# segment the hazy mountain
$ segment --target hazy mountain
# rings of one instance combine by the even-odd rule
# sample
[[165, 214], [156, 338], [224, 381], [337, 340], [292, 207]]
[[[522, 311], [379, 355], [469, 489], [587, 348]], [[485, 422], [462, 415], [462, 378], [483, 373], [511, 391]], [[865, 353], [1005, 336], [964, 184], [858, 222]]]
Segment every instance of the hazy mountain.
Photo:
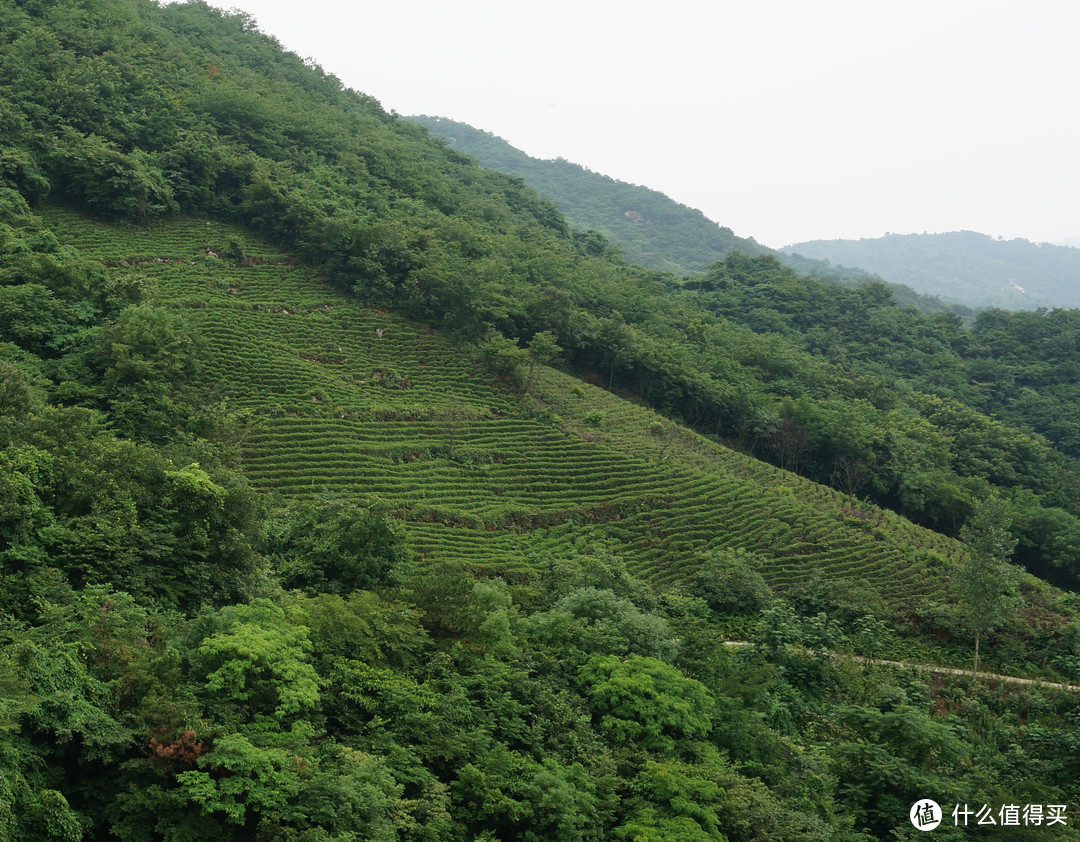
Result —
[[679, 203], [659, 191], [617, 180], [561, 158], [546, 160], [533, 158], [492, 133], [444, 117], [412, 116], [406, 118], [425, 126], [444, 139], [449, 146], [472, 156], [484, 166], [520, 176], [543, 196], [555, 202], [574, 228], [597, 230], [620, 246], [629, 261], [680, 275], [694, 274], [733, 251], [756, 255], [771, 251], [750, 239], [736, 236], [731, 230], [709, 219], [700, 211]]
[[[415, 116], [406, 118], [427, 127], [452, 148], [474, 157], [481, 165], [518, 176], [547, 199], [555, 202], [574, 228], [597, 231], [618, 245], [629, 261], [682, 276], [700, 273], [710, 264], [734, 252], [752, 255], [770, 254], [804, 274], [850, 287], [881, 279], [864, 269], [838, 266], [806, 256], [789, 255], [761, 245], [752, 238], [737, 237], [730, 229], [706, 217], [701, 211], [681, 204], [655, 189], [619, 181], [563, 159], [539, 159], [530, 156], [494, 134], [444, 117]], [[889, 283], [897, 302], [929, 312], [951, 311], [970, 318], [971, 311], [958, 302], [933, 293], [924, 296], [898, 283]]]
[[968, 230], [941, 234], [889, 234], [880, 238], [853, 240], [819, 240], [786, 246], [782, 251], [845, 266], [857, 266], [877, 274], [888, 281], [904, 284], [919, 292], [960, 300], [972, 306], [1014, 309], [1035, 309], [1039, 307], [1080, 307], [1080, 250], [1057, 245], [1033, 243], [1025, 239], [1002, 240]]
[[769, 255], [731, 252], [689, 281], [628, 262], [600, 232], [579, 230], [522, 179], [486, 168], [280, 46], [243, 13], [151, 0], [18, 0], [0, 8], [0, 840], [423, 842], [637, 839], [748, 842], [870, 842], [904, 835], [911, 803], [934, 792], [975, 802], [1080, 804], [1076, 759], [1080, 695], [873, 661], [966, 666], [982, 652], [991, 670], [1059, 680], [1080, 678], [1080, 611], [1059, 585], [1080, 589], [1080, 311], [981, 314], [968, 329], [953, 315], [900, 307], [883, 282], [846, 286], [809, 278]]

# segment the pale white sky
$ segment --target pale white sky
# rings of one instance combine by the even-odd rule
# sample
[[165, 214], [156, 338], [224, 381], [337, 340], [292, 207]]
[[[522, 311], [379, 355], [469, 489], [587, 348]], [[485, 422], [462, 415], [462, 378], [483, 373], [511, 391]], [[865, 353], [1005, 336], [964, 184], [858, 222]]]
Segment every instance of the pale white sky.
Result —
[[1070, 0], [780, 0], [548, 1], [522, 4], [507, 0], [387, 0], [353, 3], [342, 0], [237, 0], [228, 3], [254, 15], [261, 29], [393, 112], [450, 117], [495, 134], [537, 158], [562, 157], [616, 178], [660, 190], [737, 232], [774, 248], [807, 239], [875, 237], [883, 234], [966, 229], [1045, 242], [1080, 234], [1080, 4]]

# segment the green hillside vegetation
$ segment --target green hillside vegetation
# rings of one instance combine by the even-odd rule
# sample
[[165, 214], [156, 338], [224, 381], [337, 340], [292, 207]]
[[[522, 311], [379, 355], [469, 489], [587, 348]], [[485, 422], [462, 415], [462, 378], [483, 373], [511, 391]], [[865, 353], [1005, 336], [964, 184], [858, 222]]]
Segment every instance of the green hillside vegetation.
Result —
[[[528, 379], [529, 395], [523, 399], [483, 365], [487, 351], [478, 347], [471, 358], [450, 337], [351, 302], [286, 256], [250, 244], [240, 230], [200, 221], [161, 224], [119, 236], [114, 228], [53, 210], [45, 217], [82, 253], [105, 261], [114, 285], [149, 287], [157, 304], [182, 311], [184, 324], [204, 342], [201, 385], [219, 403], [253, 418], [240, 450], [245, 474], [257, 488], [291, 500], [337, 499], [390, 512], [404, 524], [415, 563], [453, 561], [480, 572], [527, 580], [539, 562], [571, 560], [582, 548], [601, 547], [626, 561], [632, 575], [659, 584], [690, 581], [705, 551], [739, 549], [768, 560], [760, 572], [774, 587], [808, 582], [815, 573], [829, 577], [870, 578], [882, 602], [916, 612], [923, 597], [946, 598], [936, 573], [959, 558], [957, 544], [889, 514], [850, 502], [844, 495], [723, 448], [594, 386], [582, 385], [522, 356], [509, 378]], [[213, 257], [231, 250], [237, 258]]]
[[731, 230], [716, 224], [699, 211], [678, 203], [658, 191], [616, 180], [563, 159], [542, 160], [531, 157], [500, 138], [462, 123], [439, 117], [413, 116], [406, 119], [426, 127], [444, 139], [449, 147], [476, 158], [482, 166], [518, 176], [543, 196], [556, 204], [574, 229], [596, 230], [618, 245], [628, 261], [679, 275], [694, 274], [733, 251], [756, 255], [769, 252], [752, 240], [735, 236]]
[[[247, 20], [234, 21], [236, 46], [218, 43], [190, 5], [160, 9], [161, 28], [108, 36], [132, 41], [98, 55], [100, 35], [85, 34], [81, 17], [55, 25], [57, 33], [91, 39], [68, 48], [18, 32], [30, 24], [12, 19], [8, 66], [19, 109], [9, 106], [11, 182], [32, 199], [46, 191], [100, 214], [143, 221], [179, 208], [217, 214], [249, 225], [317, 266], [327, 281], [371, 302], [451, 330], [467, 342], [498, 334], [526, 345], [536, 333], [551, 332], [573, 370], [622, 391], [694, 429], [820, 481], [833, 482], [834, 466], [854, 460], [859, 475], [873, 468], [874, 480], [849, 488], [922, 523], [955, 535], [974, 501], [998, 487], [1033, 492], [1018, 498], [1014, 517], [1027, 532], [1021, 551], [1026, 566], [1061, 583], [1075, 582], [1069, 536], [1075, 529], [1076, 465], [1020, 431], [996, 433], [992, 453], [976, 465], [953, 454], [956, 429], [902, 382], [930, 359], [944, 373], [946, 397], [954, 397], [964, 374], [957, 359], [935, 357], [943, 321], [909, 316], [884, 293], [853, 293], [862, 308], [880, 309], [882, 323], [909, 321], [907, 335], [936, 350], [891, 360], [867, 377], [848, 357], [865, 353], [865, 342], [826, 353], [774, 335], [783, 313], [744, 326], [682, 294], [674, 278], [626, 263], [596, 232], [572, 232], [556, 209], [513, 177], [483, 169], [320, 72], [291, 62]], [[1073, 413], [1060, 413], [1065, 429], [1028, 401], [1012, 406], [1015, 423], [1065, 440]], [[757, 299], [771, 288], [761, 280], [779, 275], [766, 255], [744, 269], [746, 294]], [[69, 67], [70, 85], [52, 85], [32, 68], [46, 62]], [[855, 400], [867, 422], [852, 443], [847, 410], [834, 409]], [[187, 39], [177, 61], [164, 59], [166, 37]], [[120, 110], [90, 107], [109, 89]], [[824, 411], [794, 419], [799, 399]], [[152, 113], [177, 131], [156, 130], [143, 113]], [[139, 58], [139, 73], [115, 69]], [[848, 293], [828, 292], [834, 305]], [[303, 110], [288, 104], [305, 97]]]
[[[1044, 690], [1037, 728], [1009, 724], [1033, 697], [927, 684], [925, 678], [827, 659], [826, 649], [963, 663], [963, 619], [949, 608], [963, 555], [961, 545], [840, 494], [720, 447], [612, 394], [520, 357], [512, 369], [480, 347], [467, 356], [450, 336], [349, 299], [296, 260], [226, 224], [200, 218], [124, 228], [52, 209], [12, 221], [23, 245], [6, 264], [50, 266], [49, 282], [80, 272], [103, 311], [79, 330], [60, 323], [37, 355], [17, 342], [8, 354], [41, 372], [6, 413], [5, 453], [14, 483], [4, 554], [12, 703], [19, 741], [8, 749], [12, 839], [66, 827], [66, 838], [183, 838], [196, 831], [230, 839], [319, 829], [352, 838], [631, 838], [874, 838], [886, 832], [926, 785], [973, 799], [1068, 799], [1072, 699]], [[1021, 605], [984, 649], [997, 669], [1074, 671], [1080, 644], [1062, 598], [1029, 579], [1012, 592]], [[1024, 781], [1035, 769], [1024, 759], [987, 785], [966, 775], [982, 739], [1061, 745], [1040, 761], [1039, 790]], [[759, 641], [736, 658], [719, 644], [730, 630]], [[947, 697], [958, 712], [943, 722], [930, 713]], [[946, 757], [928, 763], [919, 753], [928, 738]], [[686, 792], [686, 806], [670, 805], [671, 786]], [[866, 764], [886, 764], [868, 786]]]
[[842, 267], [857, 266], [874, 273], [890, 282], [905, 285], [919, 292], [962, 302], [973, 307], [992, 307], [1014, 310], [1033, 310], [1043, 307], [1080, 308], [1080, 250], [1022, 239], [1005, 240], [970, 231], [959, 231], [939, 234], [890, 234], [883, 237], [854, 240], [812, 241], [785, 246], [783, 252], [833, 263], [839, 271], [846, 272]]
[[[1074, 583], [1077, 473], [1067, 428], [1031, 433], [1040, 414], [1021, 388], [996, 391], [965, 368], [979, 360], [1010, 366], [1017, 383], [1068, 350], [1069, 324], [993, 313], [969, 334], [954, 317], [898, 308], [883, 286], [818, 288], [771, 258], [731, 255], [692, 282], [627, 263], [600, 234], [574, 232], [552, 204], [507, 175], [484, 170], [262, 36], [249, 18], [193, 4], [92, 0], [0, 5], [0, 839], [243, 840], [871, 840], [906, 827], [910, 804], [932, 792], [941, 803], [1070, 805], [1077, 802], [1076, 693], [948, 677], [871, 663], [873, 657], [968, 665], [978, 644], [982, 669], [1073, 681], [1080, 676], [1080, 622], [1073, 597], [1008, 563], [1009, 554], [1046, 578]], [[1028, 827], [1029, 838], [1076, 839], [1075, 827]], [[1014, 427], [979, 411], [992, 397], [1015, 414]], [[1047, 400], [1070, 401], [1068, 371]]]
[[[658, 191], [614, 179], [563, 159], [545, 160], [531, 157], [496, 135], [444, 117], [412, 116], [406, 119], [426, 127], [451, 148], [474, 157], [482, 166], [520, 177], [524, 182], [558, 206], [574, 229], [598, 232], [618, 246], [628, 261], [680, 276], [693, 275], [734, 252], [752, 256], [771, 255], [805, 275], [850, 287], [881, 279], [862, 269], [833, 266], [829, 261], [788, 254], [758, 244], [754, 239], [735, 236], [731, 230], [706, 218], [702, 212], [678, 203]], [[944, 301], [935, 294], [920, 294], [898, 282], [888, 284], [897, 302], [927, 312], [954, 312], [965, 317], [973, 317], [973, 310], [955, 300]]]

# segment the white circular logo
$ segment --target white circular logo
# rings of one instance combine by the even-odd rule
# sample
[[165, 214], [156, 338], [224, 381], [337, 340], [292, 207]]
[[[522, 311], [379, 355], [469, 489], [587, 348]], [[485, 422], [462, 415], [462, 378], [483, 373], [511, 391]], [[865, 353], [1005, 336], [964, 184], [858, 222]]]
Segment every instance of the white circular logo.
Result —
[[942, 810], [938, 803], [930, 799], [921, 799], [912, 806], [909, 815], [912, 825], [920, 830], [926, 831], [932, 830], [938, 826], [942, 820]]

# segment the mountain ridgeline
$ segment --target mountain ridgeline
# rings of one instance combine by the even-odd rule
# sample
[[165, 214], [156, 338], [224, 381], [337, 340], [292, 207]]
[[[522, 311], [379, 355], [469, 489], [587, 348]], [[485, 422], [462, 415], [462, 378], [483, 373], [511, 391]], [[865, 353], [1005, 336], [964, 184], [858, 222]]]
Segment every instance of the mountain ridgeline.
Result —
[[571, 225], [579, 230], [595, 230], [619, 245], [628, 261], [679, 275], [695, 274], [734, 251], [755, 256], [771, 252], [750, 239], [738, 237], [729, 229], [716, 224], [699, 211], [678, 203], [658, 191], [616, 180], [563, 159], [545, 160], [533, 158], [492, 134], [459, 122], [440, 117], [412, 116], [408, 120], [426, 127], [445, 140], [450, 148], [466, 153], [486, 167], [518, 176], [544, 197], [556, 203]]
[[[148, 0], [17, 0], [0, 5], [0, 840], [384, 842], [446, 840], [665, 840], [861, 842], [904, 835], [913, 802], [1077, 805], [1080, 698], [1063, 687], [989, 683], [877, 661], [969, 666], [1062, 682], [1080, 678], [1080, 479], [1080, 383], [1077, 312], [984, 312], [967, 327], [955, 313], [901, 306], [885, 283], [838, 284], [807, 276], [735, 238], [691, 274], [636, 264], [605, 234], [581, 228], [518, 177], [488, 169], [277, 44], [248, 16], [196, 2], [160, 5]], [[1071, 807], [1065, 827], [1025, 827], [1029, 839], [1078, 839]]]
[[962, 301], [973, 307], [1024, 310], [1080, 307], [1080, 249], [1019, 239], [1007, 240], [969, 231], [935, 234], [890, 234], [883, 237], [854, 240], [820, 240], [784, 246], [783, 251], [788, 254], [832, 262], [840, 272], [844, 266], [858, 266], [924, 294], [937, 295], [944, 299]]
[[[826, 260], [787, 254], [759, 244], [752, 238], [738, 237], [728, 228], [709, 220], [702, 212], [679, 203], [658, 191], [620, 181], [562, 159], [544, 160], [531, 157], [496, 135], [444, 117], [412, 116], [406, 119], [424, 126], [445, 141], [450, 148], [473, 156], [481, 165], [517, 176], [558, 206], [574, 229], [597, 231], [617, 246], [628, 261], [682, 276], [697, 274], [734, 252], [752, 256], [771, 255], [805, 275], [852, 287], [881, 278], [862, 269], [834, 266]], [[957, 301], [944, 302], [934, 294], [921, 294], [900, 283], [888, 284], [897, 301], [930, 312], [954, 312], [965, 317], [973, 315], [971, 309]]]

